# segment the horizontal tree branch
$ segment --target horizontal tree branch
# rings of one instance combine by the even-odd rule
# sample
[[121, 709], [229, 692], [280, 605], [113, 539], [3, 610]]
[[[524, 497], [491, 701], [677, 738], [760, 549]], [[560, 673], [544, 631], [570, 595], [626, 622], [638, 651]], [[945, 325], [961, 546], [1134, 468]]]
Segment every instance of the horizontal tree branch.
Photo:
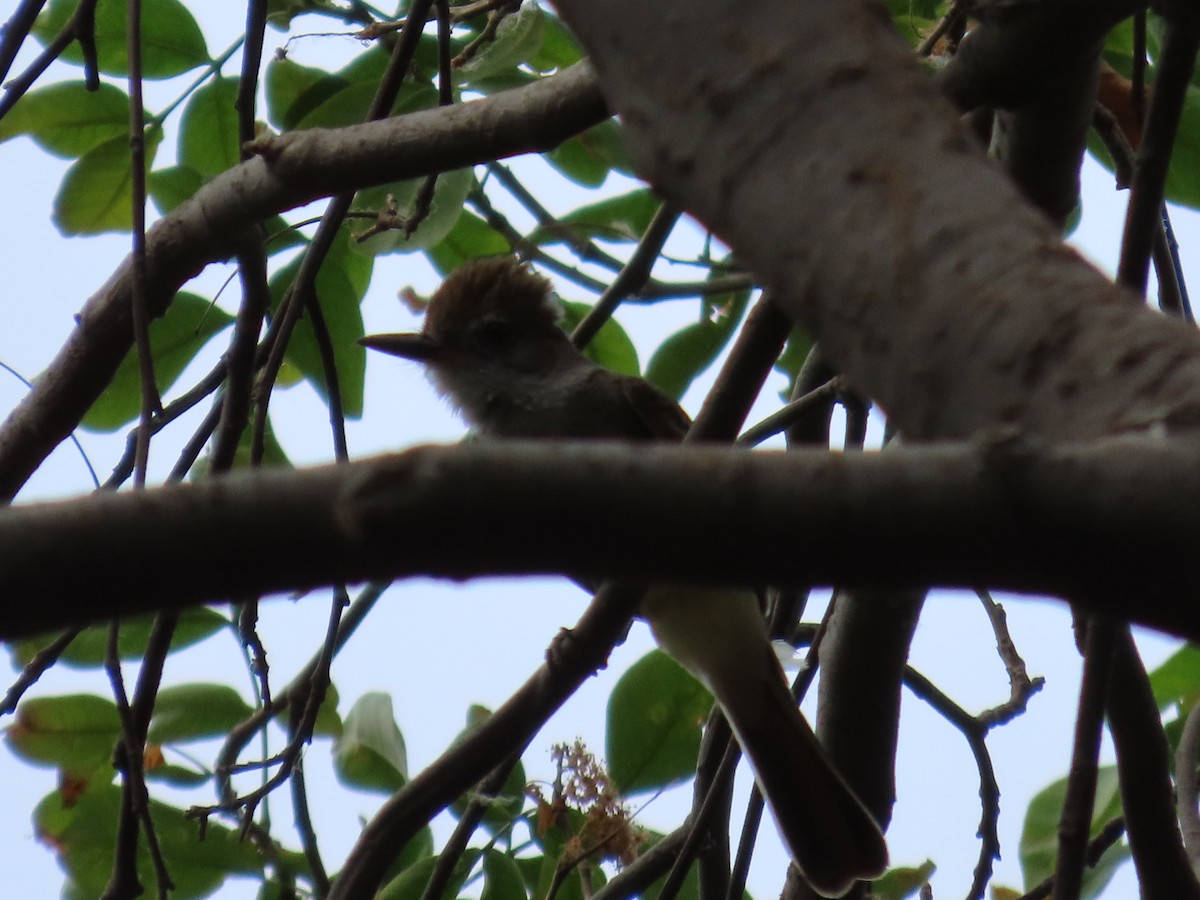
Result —
[[392, 456], [304, 471], [241, 472], [197, 484], [23, 506], [0, 511], [0, 590], [7, 607], [0, 634], [5, 639], [111, 616], [180, 607], [255, 593], [301, 590], [334, 582], [423, 575], [461, 579], [486, 575], [568, 573], [588, 579], [729, 584], [830, 584], [868, 588], [964, 586], [1066, 596], [1099, 610], [1194, 640], [1200, 639], [1200, 607], [1184, 600], [1200, 591], [1193, 537], [1200, 532], [1200, 449], [1184, 441], [1123, 438], [1089, 446], [1041, 447], [1003, 435], [966, 446], [897, 449], [884, 454], [762, 453], [710, 448], [630, 448], [615, 444], [489, 443], [450, 447], [420, 447]]
[[[219, 175], [151, 229], [146, 238], [146, 295], [151, 316], [162, 315], [179, 287], [209, 263], [235, 253], [238, 242], [256, 222], [324, 196], [393, 181], [410, 179], [520, 154], [547, 150], [609, 115], [588, 65], [579, 64], [553, 77], [478, 101], [435, 109], [340, 129], [309, 129], [258, 143], [256, 157]], [[0, 428], [0, 500], [12, 498], [48, 453], [76, 427], [132, 345], [130, 259], [126, 259], [77, 315], [77, 326], [60, 351]]]

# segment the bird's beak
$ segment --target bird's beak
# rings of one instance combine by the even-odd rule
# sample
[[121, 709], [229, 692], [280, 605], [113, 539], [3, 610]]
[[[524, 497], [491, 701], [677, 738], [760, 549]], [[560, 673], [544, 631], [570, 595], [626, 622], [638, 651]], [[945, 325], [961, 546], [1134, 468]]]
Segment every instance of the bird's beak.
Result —
[[442, 345], [424, 333], [394, 333], [388, 334], [367, 335], [357, 341], [363, 346], [392, 355], [423, 362], [436, 360], [444, 350]]

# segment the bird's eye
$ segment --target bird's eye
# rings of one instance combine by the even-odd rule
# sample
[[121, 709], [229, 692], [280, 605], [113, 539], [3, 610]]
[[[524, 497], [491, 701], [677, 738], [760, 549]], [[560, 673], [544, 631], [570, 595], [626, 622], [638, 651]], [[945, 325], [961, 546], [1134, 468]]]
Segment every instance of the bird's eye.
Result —
[[478, 322], [473, 330], [478, 338], [483, 342], [494, 345], [506, 343], [511, 339], [513, 332], [511, 324], [503, 320], [491, 319]]

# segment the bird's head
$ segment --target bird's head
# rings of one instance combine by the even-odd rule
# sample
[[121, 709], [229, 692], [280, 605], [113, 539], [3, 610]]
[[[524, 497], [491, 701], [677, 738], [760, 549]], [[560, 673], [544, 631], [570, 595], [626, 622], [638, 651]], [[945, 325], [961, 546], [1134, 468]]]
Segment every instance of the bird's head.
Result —
[[522, 372], [536, 371], [542, 355], [539, 346], [558, 346], [567, 339], [557, 325], [562, 311], [549, 282], [512, 257], [498, 256], [472, 261], [453, 272], [431, 296], [422, 332], [369, 335], [359, 341], [369, 348], [425, 363], [433, 374], [450, 368], [506, 366]]

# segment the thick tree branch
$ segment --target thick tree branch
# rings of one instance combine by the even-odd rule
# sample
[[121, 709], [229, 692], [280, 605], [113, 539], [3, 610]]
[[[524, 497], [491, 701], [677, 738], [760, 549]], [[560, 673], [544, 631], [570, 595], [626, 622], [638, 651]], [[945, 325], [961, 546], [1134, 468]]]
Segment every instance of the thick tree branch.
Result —
[[775, 0], [746, 8], [714, 0], [660, 2], [561, 0], [559, 7], [589, 50], [610, 103], [623, 115], [639, 172], [665, 197], [696, 215], [732, 246], [740, 259], [761, 276], [786, 312], [812, 327], [829, 359], [911, 439], [962, 436], [1001, 421], [1056, 438], [1080, 438], [1149, 426], [1200, 422], [1200, 334], [1147, 311], [1067, 248], [1041, 215], [1023, 202], [1003, 172], [986, 158], [897, 36], [882, 8], [872, 3]]
[[1108, 687], [1106, 712], [1116, 752], [1122, 803], [1128, 837], [1142, 897], [1148, 900], [1196, 900], [1200, 895], [1200, 889], [1183, 844], [1175, 809], [1174, 790], [1170, 776], [1170, 750], [1150, 681], [1128, 628], [1118, 628], [1112, 653], [1112, 672]]
[[[547, 150], [608, 115], [589, 68], [581, 64], [551, 78], [483, 100], [336, 130], [312, 129], [265, 141], [255, 149], [260, 154], [214, 179], [147, 233], [146, 289], [150, 315], [161, 315], [180, 286], [210, 262], [234, 253], [250, 227], [264, 218], [324, 196], [391, 181], [408, 179], [528, 152]], [[11, 498], [54, 446], [67, 437], [104, 387], [131, 346], [131, 265], [127, 258], [77, 316], [78, 325], [47, 369], [0, 428], [0, 498]]]
[[[1200, 609], [1176, 600], [1200, 589], [1191, 536], [1200, 532], [1200, 460], [1192, 442], [1125, 440], [1036, 451], [1017, 442], [891, 451], [883, 454], [766, 453], [694, 448], [517, 443], [418, 448], [393, 456], [300, 472], [236, 473], [207, 483], [17, 507], [0, 512], [0, 593], [7, 602], [0, 638], [10, 638], [121, 614], [180, 607], [241, 594], [305, 589], [338, 581], [423, 575], [463, 578], [491, 574], [570, 573], [582, 577], [734, 584], [837, 584], [855, 587], [989, 586], [1026, 592], [1097, 597], [1096, 610], [1200, 640]], [[779, 534], [805, 553], [779, 553]]]

